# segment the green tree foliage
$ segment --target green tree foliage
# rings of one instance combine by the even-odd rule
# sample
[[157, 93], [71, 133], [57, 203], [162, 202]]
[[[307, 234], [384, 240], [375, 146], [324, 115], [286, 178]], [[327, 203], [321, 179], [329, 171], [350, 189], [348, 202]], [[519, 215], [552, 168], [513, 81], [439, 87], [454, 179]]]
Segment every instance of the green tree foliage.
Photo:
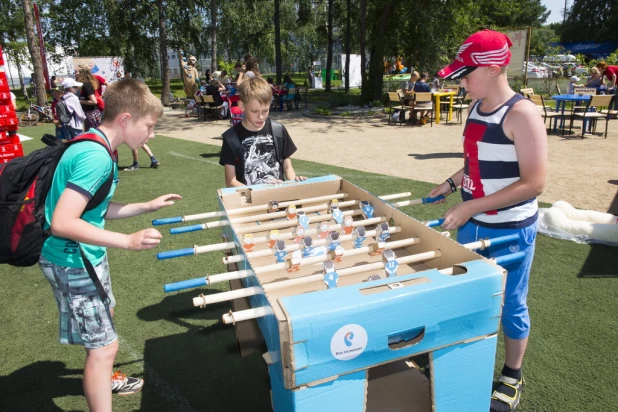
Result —
[[561, 39], [564, 42], [587, 41], [611, 41], [618, 42], [618, 2], [615, 0], [575, 0], [568, 12], [566, 23], [562, 30]]
[[559, 41], [559, 38], [555, 31], [549, 26], [544, 26], [532, 30], [532, 35], [530, 43], [530, 54], [532, 55], [541, 57], [547, 54], [550, 48], [551, 43]]

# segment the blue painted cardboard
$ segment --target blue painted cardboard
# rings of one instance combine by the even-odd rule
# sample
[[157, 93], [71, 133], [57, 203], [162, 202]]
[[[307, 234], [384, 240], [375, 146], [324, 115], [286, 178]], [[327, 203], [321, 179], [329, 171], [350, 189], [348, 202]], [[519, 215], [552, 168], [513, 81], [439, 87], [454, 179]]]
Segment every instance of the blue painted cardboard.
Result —
[[[288, 319], [291, 337], [290, 359], [286, 359], [286, 366], [291, 369], [295, 386], [306, 384], [331, 376], [340, 375], [390, 361], [471, 339], [497, 333], [502, 299], [502, 271], [484, 261], [474, 261], [464, 264], [469, 273], [455, 276], [444, 275], [435, 270], [397, 277], [396, 281], [400, 284], [412, 279], [425, 278], [430, 281], [393, 289], [385, 288], [382, 292], [365, 295], [360, 290], [394, 283], [392, 279], [386, 279], [300, 295], [290, 296], [279, 299]], [[331, 347], [335, 334], [346, 325], [359, 325], [367, 335], [366, 346], [360, 349], [353, 345], [349, 350], [359, 350], [354, 358], [347, 360], [337, 360]], [[389, 339], [411, 330], [425, 331], [422, 339], [412, 346], [400, 349], [393, 349], [388, 346]]]

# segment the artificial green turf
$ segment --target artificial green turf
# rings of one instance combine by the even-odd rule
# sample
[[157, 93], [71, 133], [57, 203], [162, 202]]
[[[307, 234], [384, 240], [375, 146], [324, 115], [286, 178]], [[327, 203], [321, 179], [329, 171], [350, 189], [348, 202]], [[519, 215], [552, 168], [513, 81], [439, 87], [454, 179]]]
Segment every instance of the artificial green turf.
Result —
[[[125, 397], [114, 397], [114, 411], [176, 411], [269, 411], [270, 405], [265, 364], [259, 353], [242, 359], [237, 354], [233, 327], [220, 323], [221, 315], [229, 310], [229, 304], [224, 303], [201, 309], [192, 307], [192, 297], [225, 289], [224, 284], [165, 295], [162, 288], [164, 283], [225, 271], [220, 252], [163, 261], [156, 261], [155, 252], [220, 242], [220, 232], [215, 230], [172, 236], [161, 226], [164, 239], [156, 250], [137, 252], [110, 249], [109, 256], [117, 305], [115, 322], [121, 338], [117, 364], [126, 374], [145, 377], [146, 384], [141, 394]], [[618, 374], [616, 350], [618, 339], [618, 260], [614, 247], [581, 245], [539, 236], [532, 274], [529, 298], [533, 327], [524, 369], [527, 385], [519, 411], [616, 411], [614, 399]], [[86, 410], [86, 403], [81, 394], [81, 374], [85, 354], [82, 347], [59, 345], [57, 309], [50, 288], [37, 267], [17, 268], [2, 266], [0, 280], [0, 411]], [[133, 172], [121, 171], [115, 201], [122, 202], [144, 201], [165, 193], [178, 193], [185, 197], [174, 206], [155, 213], [122, 221], [108, 221], [108, 229], [128, 233], [149, 227], [151, 219], [216, 210], [216, 190], [224, 185], [223, 168], [217, 165], [219, 147], [161, 137], [148, 143], [162, 164], [157, 170], [144, 168]], [[337, 174], [378, 195], [410, 191], [415, 198], [426, 195], [433, 184], [389, 177], [315, 163], [295, 160], [294, 165], [298, 173], [309, 175]], [[446, 206], [410, 206], [403, 211], [421, 220], [439, 217], [458, 197], [452, 196]], [[20, 133], [36, 137], [53, 129], [46, 125], [21, 129]], [[129, 165], [131, 157], [129, 148], [120, 147], [120, 166]], [[26, 153], [42, 145], [38, 139], [24, 143]], [[502, 365], [502, 350], [500, 346], [496, 369]], [[148, 163], [144, 153], [140, 152], [143, 167]], [[457, 385], [458, 376], [453, 376], [453, 385]]]

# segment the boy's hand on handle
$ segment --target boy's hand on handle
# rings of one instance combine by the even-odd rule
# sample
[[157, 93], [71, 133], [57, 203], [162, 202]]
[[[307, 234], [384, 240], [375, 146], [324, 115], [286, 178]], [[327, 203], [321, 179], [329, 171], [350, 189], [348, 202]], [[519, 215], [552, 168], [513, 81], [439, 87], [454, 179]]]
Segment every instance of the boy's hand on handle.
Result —
[[155, 247], [159, 244], [162, 237], [161, 233], [157, 230], [152, 228], [148, 228], [129, 235], [129, 240], [127, 249], [136, 251], [141, 250], [150, 249]]
[[453, 230], [458, 228], [464, 225], [471, 218], [474, 213], [470, 207], [470, 202], [462, 202], [452, 207], [445, 213], [444, 218], [445, 219], [441, 227], [447, 230]]
[[[431, 190], [431, 191], [427, 197], [434, 198], [442, 195], [446, 197], [452, 193], [451, 187], [450, 186], [448, 182], [444, 182], [438, 186]], [[436, 201], [431, 204], [435, 205], [440, 204], [446, 202], [445, 198]]]
[[150, 211], [155, 211], [160, 209], [166, 206], [170, 206], [174, 204], [174, 200], [182, 199], [181, 195], [175, 194], [167, 194], [154, 199], [152, 201], [148, 202], [148, 206]]

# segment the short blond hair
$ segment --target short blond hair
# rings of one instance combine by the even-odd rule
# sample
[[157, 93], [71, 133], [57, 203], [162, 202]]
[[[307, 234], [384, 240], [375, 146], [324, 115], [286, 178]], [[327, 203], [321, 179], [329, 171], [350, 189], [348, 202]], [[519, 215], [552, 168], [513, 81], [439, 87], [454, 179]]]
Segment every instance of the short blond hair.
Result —
[[269, 83], [260, 76], [253, 78], [245, 78], [238, 87], [238, 92], [240, 99], [244, 104], [248, 104], [256, 99], [261, 105], [270, 105], [272, 97], [272, 89]]
[[135, 121], [149, 115], [155, 116], [158, 120], [163, 114], [163, 107], [160, 99], [153, 95], [146, 84], [136, 79], [123, 79], [113, 83], [107, 88], [104, 96], [105, 106], [103, 113], [103, 122], [115, 120], [121, 113], [129, 113]]

